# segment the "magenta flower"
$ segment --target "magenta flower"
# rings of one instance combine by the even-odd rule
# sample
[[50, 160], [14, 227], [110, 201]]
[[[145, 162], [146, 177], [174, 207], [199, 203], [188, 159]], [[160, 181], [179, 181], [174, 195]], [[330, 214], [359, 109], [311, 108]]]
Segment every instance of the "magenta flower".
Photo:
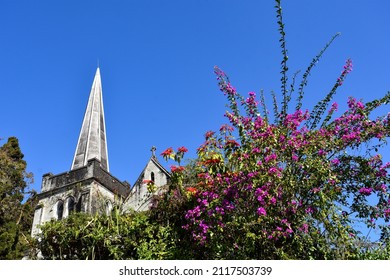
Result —
[[259, 207], [257, 210], [258, 215], [262, 216], [266, 216], [267, 215], [266, 211], [263, 207]]
[[308, 226], [309, 228], [308, 224], [303, 224], [301, 228], [300, 229], [302, 232], [307, 233], [308, 233]]
[[308, 214], [314, 213], [314, 209], [313, 208], [309, 206], [310, 207], [306, 208], [305, 212]]
[[367, 196], [371, 194], [372, 190], [372, 188], [366, 188], [364, 187], [360, 189], [359, 192], [360, 193]]
[[340, 160], [336, 158], [332, 160], [331, 159], [331, 163], [336, 166], [340, 164]]
[[271, 175], [275, 175], [279, 177], [281, 177], [281, 173], [279, 169], [275, 167], [271, 167], [268, 171], [268, 174]]
[[265, 162], [269, 163], [268, 162], [270, 161], [275, 160], [277, 159], [277, 155], [276, 154], [272, 154], [265, 157]]
[[385, 184], [380, 184], [382, 185], [378, 186], [378, 189], [383, 192], [386, 192], [387, 188]]
[[338, 110], [338, 105], [335, 101], [331, 106], [331, 110], [330, 108], [329, 113], [332, 113]]
[[318, 152], [318, 155], [321, 156], [325, 156], [327, 154], [324, 150], [320, 149]]

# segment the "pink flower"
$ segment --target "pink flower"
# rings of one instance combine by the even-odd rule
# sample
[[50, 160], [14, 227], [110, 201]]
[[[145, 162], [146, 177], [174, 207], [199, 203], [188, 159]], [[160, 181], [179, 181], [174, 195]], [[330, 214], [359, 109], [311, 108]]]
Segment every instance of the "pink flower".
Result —
[[277, 159], [277, 155], [276, 154], [272, 154], [265, 157], [265, 162], [267, 162], [267, 163], [272, 160], [276, 160]]
[[305, 211], [307, 214], [310, 214], [314, 212], [314, 209], [313, 208], [309, 206]]
[[321, 156], [325, 156], [327, 154], [324, 150], [320, 149], [318, 152], [318, 155]]
[[281, 173], [279, 169], [275, 167], [271, 167], [268, 171], [268, 174], [271, 175], [276, 175], [277, 177], [281, 177]]
[[364, 109], [364, 104], [360, 101], [359, 100], [356, 104], [356, 107], [360, 109]]
[[359, 192], [360, 193], [367, 196], [371, 194], [372, 190], [372, 188], [366, 188], [364, 187], [360, 189]]
[[308, 224], [303, 224], [301, 228], [299, 229], [305, 233], [308, 233]]
[[266, 216], [266, 214], [267, 214], [265, 209], [263, 207], [259, 207], [257, 210], [258, 215], [262, 216]]
[[340, 160], [336, 158], [332, 160], [331, 159], [331, 163], [336, 166], [339, 165], [340, 161]]
[[335, 101], [331, 106], [331, 110], [330, 108], [329, 113], [333, 113], [333, 112], [338, 110], [338, 105]]

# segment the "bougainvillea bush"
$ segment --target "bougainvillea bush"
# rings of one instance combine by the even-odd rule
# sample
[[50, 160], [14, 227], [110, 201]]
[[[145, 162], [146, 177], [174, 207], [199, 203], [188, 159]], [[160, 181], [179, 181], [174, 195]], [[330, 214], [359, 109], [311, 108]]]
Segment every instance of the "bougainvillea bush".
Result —
[[[210, 131], [205, 134], [205, 141], [197, 150], [198, 157], [186, 170], [180, 166], [172, 166], [173, 179], [169, 191], [155, 203], [158, 211], [169, 211], [164, 200], [181, 205], [180, 225], [186, 237], [198, 246], [196, 258], [246, 259], [250, 258], [265, 259], [336, 259], [359, 258], [373, 250], [384, 250], [389, 238], [389, 227], [390, 211], [388, 163], [383, 162], [378, 149], [385, 146], [390, 130], [390, 114], [374, 119], [370, 119], [370, 113], [378, 107], [389, 102], [390, 93], [380, 99], [365, 103], [352, 97], [347, 100], [348, 109], [334, 117], [339, 105], [331, 100], [352, 69], [352, 61], [348, 59], [330, 92], [311, 110], [301, 108], [308, 76], [336, 35], [314, 59], [302, 77], [302, 81], [296, 88], [294, 75], [292, 84], [288, 84], [287, 53], [280, 1], [276, 1], [276, 6], [282, 54], [281, 85], [282, 103], [278, 104], [274, 95], [273, 117], [268, 112], [264, 95], [251, 92], [245, 97], [239, 94], [222, 70], [215, 66], [215, 71], [220, 89], [227, 98], [229, 110], [225, 114], [229, 124], [221, 127], [219, 131]], [[381, 231], [380, 242], [374, 244], [364, 238], [356, 229], [356, 222]], [[170, 147], [161, 155], [168, 159], [182, 159], [183, 149], [176, 153]]]

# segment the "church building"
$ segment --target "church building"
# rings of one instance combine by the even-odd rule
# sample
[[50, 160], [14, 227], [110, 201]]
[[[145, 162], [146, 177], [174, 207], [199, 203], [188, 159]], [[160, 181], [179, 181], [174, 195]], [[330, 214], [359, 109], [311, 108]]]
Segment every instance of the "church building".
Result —
[[126, 181], [122, 182], [110, 173], [107, 147], [100, 68], [97, 68], [93, 82], [78, 141], [70, 170], [56, 175], [50, 173], [44, 174], [42, 180], [41, 191], [38, 195], [39, 202], [35, 210], [32, 228], [32, 237], [40, 231], [38, 226], [52, 219], [60, 220], [67, 217], [72, 211], [96, 214], [108, 214], [115, 205], [120, 206], [123, 212], [130, 210], [143, 211], [149, 208], [152, 195], [148, 190], [146, 182], [153, 181], [157, 189], [167, 184], [171, 174], [159, 163], [155, 155], [155, 147], [152, 147], [152, 154], [144, 169], [132, 187]]

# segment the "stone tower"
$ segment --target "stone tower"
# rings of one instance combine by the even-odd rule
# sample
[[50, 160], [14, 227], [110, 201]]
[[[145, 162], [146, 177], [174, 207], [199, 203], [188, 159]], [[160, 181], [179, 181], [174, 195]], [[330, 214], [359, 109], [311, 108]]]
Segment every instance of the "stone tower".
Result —
[[121, 205], [123, 212], [132, 209], [136, 211], [143, 211], [149, 208], [151, 198], [153, 194], [148, 192], [145, 181], [152, 180], [159, 191], [161, 187], [167, 184], [170, 176], [169, 172], [159, 163], [155, 155], [155, 148], [152, 148], [152, 156], [136, 181], [133, 188], [126, 182], [121, 182], [109, 172], [109, 167], [105, 124], [100, 69], [97, 68], [93, 82], [78, 141], [70, 171], [54, 175], [50, 173], [44, 174], [42, 179], [41, 192], [38, 196], [39, 202], [35, 210], [31, 234], [34, 236], [40, 231], [38, 226], [52, 219], [59, 220], [65, 218], [73, 211], [91, 213], [109, 213], [114, 205]]

